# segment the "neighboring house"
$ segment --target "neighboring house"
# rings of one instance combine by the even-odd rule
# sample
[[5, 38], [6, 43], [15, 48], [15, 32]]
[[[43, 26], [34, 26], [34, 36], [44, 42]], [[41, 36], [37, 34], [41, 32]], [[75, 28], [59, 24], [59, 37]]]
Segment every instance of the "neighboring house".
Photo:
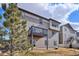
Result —
[[69, 23], [67, 24], [65, 24], [60, 27], [60, 33], [59, 42], [59, 46], [64, 47], [70, 47], [71, 44], [73, 44], [73, 42], [76, 38], [76, 32]]
[[75, 33], [77, 34], [77, 40], [79, 40], [79, 32]]
[[73, 44], [73, 48], [79, 48], [79, 32], [76, 32], [77, 35], [76, 38], [75, 42]]

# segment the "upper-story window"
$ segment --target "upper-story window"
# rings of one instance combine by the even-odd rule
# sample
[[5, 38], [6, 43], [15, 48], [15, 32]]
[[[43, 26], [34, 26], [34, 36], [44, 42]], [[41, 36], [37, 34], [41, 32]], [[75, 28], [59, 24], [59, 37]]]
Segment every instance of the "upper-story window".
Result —
[[52, 25], [52, 26], [57, 27], [59, 27], [57, 25], [53, 24]]
[[43, 24], [43, 21], [40, 17], [39, 22], [39, 24]]
[[77, 43], [79, 43], [79, 40], [77, 40]]
[[77, 32], [77, 37], [79, 37], [79, 32]]
[[54, 41], [54, 46], [58, 45], [57, 44], [57, 41]]
[[58, 27], [58, 24], [56, 22], [52, 22], [52, 26], [57, 27]]

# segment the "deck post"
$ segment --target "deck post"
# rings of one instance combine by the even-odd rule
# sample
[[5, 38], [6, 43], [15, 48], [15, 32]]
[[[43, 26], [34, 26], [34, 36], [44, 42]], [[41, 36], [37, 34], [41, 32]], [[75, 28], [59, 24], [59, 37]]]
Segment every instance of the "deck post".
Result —
[[47, 51], [48, 49], [48, 29], [47, 31]]

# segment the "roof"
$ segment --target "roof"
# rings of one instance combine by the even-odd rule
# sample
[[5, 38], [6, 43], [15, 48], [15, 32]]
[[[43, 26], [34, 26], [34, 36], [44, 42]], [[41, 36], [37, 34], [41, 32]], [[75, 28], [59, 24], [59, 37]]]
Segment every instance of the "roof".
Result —
[[74, 30], [72, 26], [68, 23], [63, 25], [64, 26], [69, 26], [72, 30], [76, 32], [76, 30]]
[[18, 3], [17, 5], [18, 7], [23, 9], [26, 10], [27, 10], [34, 13], [38, 15], [40, 15], [44, 17], [50, 19], [48, 18], [52, 17], [51, 13], [41, 5], [38, 3]]
[[60, 24], [62, 24], [60, 22], [51, 18], [45, 17], [40, 14], [41, 15], [34, 13], [36, 12], [33, 12], [29, 10], [28, 11], [28, 7], [27, 10], [25, 7], [25, 9], [20, 6], [21, 7], [17, 6], [19, 9], [20, 10], [24, 12], [28, 13], [35, 16], [42, 18], [45, 20], [49, 21], [50, 20], [54, 21]]
[[51, 18], [48, 19], [56, 22], [60, 24], [62, 23], [58, 21]]
[[48, 21], [48, 19], [42, 16], [38, 15], [34, 13], [23, 9], [18, 7], [18, 9], [22, 11], [33, 15], [44, 19]]

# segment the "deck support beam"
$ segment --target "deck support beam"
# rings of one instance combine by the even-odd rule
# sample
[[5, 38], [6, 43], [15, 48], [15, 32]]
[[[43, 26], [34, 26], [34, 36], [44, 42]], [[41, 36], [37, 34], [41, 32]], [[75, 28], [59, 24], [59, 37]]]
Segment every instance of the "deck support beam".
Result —
[[48, 50], [48, 29], [47, 32], [47, 45], [46, 49]]

